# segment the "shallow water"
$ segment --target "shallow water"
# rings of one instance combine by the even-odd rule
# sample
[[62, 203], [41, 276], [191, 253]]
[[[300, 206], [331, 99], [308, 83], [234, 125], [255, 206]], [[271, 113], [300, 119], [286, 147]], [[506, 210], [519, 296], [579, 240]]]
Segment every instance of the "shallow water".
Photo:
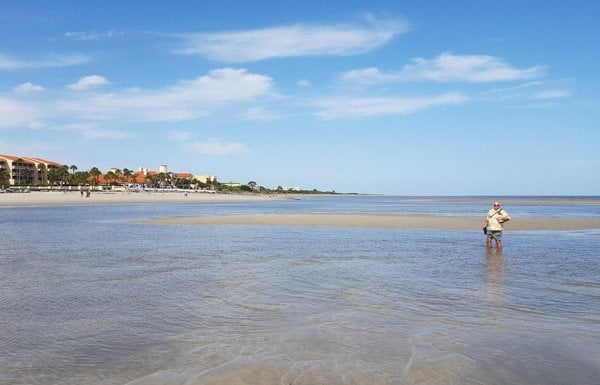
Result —
[[[0, 383], [5, 384], [547, 384], [595, 384], [600, 375], [600, 238], [597, 231], [529, 232], [506, 232], [504, 254], [487, 253], [480, 229], [469, 231], [253, 226], [166, 226], [133, 224], [134, 220], [153, 216], [275, 212], [438, 212], [442, 215], [488, 210], [485, 203], [436, 204], [403, 202], [387, 197], [340, 197], [254, 204], [93, 206], [0, 209], [3, 226], [0, 253]], [[513, 217], [547, 209], [548, 215], [585, 216], [597, 206], [535, 204], [505, 207]]]

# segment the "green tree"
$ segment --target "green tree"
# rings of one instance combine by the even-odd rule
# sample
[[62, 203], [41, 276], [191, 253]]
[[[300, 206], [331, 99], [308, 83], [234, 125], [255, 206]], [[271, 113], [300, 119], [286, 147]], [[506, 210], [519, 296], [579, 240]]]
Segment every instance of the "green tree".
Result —
[[113, 182], [117, 179], [117, 175], [112, 171], [108, 171], [104, 176], [107, 183], [109, 185], [113, 184]]
[[135, 180], [135, 175], [132, 170], [128, 169], [129, 168], [124, 168], [122, 173], [123, 175], [124, 181], [127, 183], [133, 183]]
[[154, 188], [158, 186], [158, 175], [154, 174], [148, 175], [146, 175], [145, 179], [148, 186]]
[[10, 178], [10, 176], [7, 170], [3, 168], [0, 168], [0, 186], [4, 189], [8, 185]]
[[50, 185], [62, 185], [66, 183], [68, 175], [68, 166], [65, 166], [61, 167], [54, 167], [49, 169], [48, 172], [48, 181]]
[[69, 184], [72, 185], [88, 185], [89, 181], [90, 173], [86, 171], [82, 171], [84, 172], [76, 172], [73, 174], [69, 175]]
[[99, 180], [99, 176], [102, 175], [101, 171], [96, 167], [92, 167], [89, 171], [89, 175], [91, 176], [93, 185], [97, 185]]

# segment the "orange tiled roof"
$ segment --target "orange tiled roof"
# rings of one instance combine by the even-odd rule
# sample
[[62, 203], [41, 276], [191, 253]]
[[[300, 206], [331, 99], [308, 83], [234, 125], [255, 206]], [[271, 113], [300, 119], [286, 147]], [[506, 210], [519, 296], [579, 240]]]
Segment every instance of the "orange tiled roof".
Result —
[[61, 164], [56, 162], [38, 158], [27, 157], [22, 159], [32, 160], [33, 162], [42, 163], [48, 164], [48, 165], [60, 167], [64, 166], [64, 164]]
[[24, 160], [26, 159], [22, 157], [18, 157], [7, 155], [0, 155], [0, 157], [13, 161], [15, 161], [19, 159]]
[[16, 157], [16, 156], [0, 154], [0, 158], [2, 158], [10, 160], [14, 162], [15, 161], [20, 159], [21, 160], [27, 163], [44, 163], [49, 165], [56, 166], [60, 167], [65, 165], [56, 162], [34, 157]]

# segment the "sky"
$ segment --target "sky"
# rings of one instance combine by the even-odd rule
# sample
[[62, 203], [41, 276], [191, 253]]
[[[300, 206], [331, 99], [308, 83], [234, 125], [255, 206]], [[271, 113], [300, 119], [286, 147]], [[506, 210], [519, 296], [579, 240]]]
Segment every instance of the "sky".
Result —
[[220, 182], [256, 183], [269, 188], [294, 187], [327, 191], [406, 195], [600, 195], [600, 2], [594, 0], [416, 1], [296, 0], [230, 1], [64, 1], [1, 0], [0, 5], [0, 154], [42, 158], [88, 170], [94, 166], [105, 172], [112, 167], [155, 170], [166, 164], [169, 171], [216, 175]]

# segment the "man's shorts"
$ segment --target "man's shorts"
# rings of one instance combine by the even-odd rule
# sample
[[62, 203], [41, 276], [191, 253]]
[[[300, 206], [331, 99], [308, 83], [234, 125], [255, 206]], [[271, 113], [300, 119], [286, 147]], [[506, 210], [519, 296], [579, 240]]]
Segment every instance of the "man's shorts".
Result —
[[502, 231], [500, 230], [488, 230], [487, 233], [487, 238], [489, 239], [493, 239], [497, 241], [500, 241], [502, 237]]

